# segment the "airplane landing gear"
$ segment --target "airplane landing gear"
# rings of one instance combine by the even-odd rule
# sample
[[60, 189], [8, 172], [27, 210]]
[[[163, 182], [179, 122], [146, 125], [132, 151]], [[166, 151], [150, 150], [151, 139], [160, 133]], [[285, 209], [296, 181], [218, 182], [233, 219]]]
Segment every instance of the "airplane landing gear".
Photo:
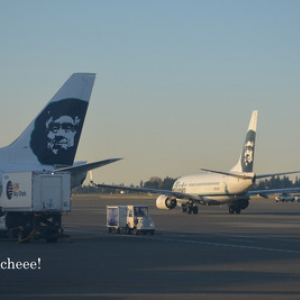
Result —
[[237, 213], [235, 214], [240, 214], [241, 210], [239, 207], [234, 206], [230, 206], [229, 209], [229, 213], [232, 214]]
[[248, 199], [243, 199], [236, 201], [236, 202], [229, 206], [229, 213], [232, 214], [237, 213], [235, 214], [240, 214], [242, 209], [246, 209], [248, 207], [249, 203]]
[[198, 214], [198, 207], [196, 206], [185, 204], [187, 205], [182, 205], [182, 213], [193, 214]]

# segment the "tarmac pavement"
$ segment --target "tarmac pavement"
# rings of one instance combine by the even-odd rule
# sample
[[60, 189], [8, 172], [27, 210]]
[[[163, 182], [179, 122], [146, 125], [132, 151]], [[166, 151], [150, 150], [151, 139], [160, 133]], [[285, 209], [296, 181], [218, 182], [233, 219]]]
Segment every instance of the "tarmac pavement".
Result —
[[[121, 197], [98, 195], [75, 195], [70, 213], [63, 217], [65, 233], [69, 235], [72, 241], [62, 239], [53, 245], [41, 240], [33, 240], [29, 243], [18, 245], [15, 239], [1, 238], [0, 262], [3, 267], [8, 267], [8, 258], [11, 268], [1, 268], [0, 295], [1, 299], [29, 298], [44, 299], [64, 298], [139, 299], [289, 299], [300, 299], [300, 203], [277, 203], [273, 200], [259, 199], [252, 200], [248, 208], [239, 215], [229, 215], [227, 207], [199, 207], [199, 215], [185, 215], [178, 209], [167, 211], [155, 209], [155, 199], [150, 197], [125, 195]], [[128, 204], [145, 204], [149, 206], [150, 214], [156, 224], [156, 235], [132, 235], [109, 233], [106, 227], [106, 205], [126, 205]]]

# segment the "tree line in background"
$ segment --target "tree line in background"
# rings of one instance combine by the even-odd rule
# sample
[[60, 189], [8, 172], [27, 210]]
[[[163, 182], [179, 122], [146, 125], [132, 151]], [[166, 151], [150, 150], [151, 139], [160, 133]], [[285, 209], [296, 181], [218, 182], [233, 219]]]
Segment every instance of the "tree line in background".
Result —
[[[300, 178], [296, 177], [295, 181], [290, 180], [288, 176], [284, 176], [280, 178], [279, 176], [272, 176], [271, 178], [259, 181], [252, 186], [251, 190], [279, 189], [284, 188], [300, 187]], [[139, 186], [135, 186], [131, 183], [130, 187], [144, 188], [155, 189], [167, 190], [171, 190], [173, 185], [176, 180], [176, 178], [167, 177], [163, 179], [159, 177], [153, 176], [149, 180], [145, 182], [141, 181]], [[120, 190], [105, 188], [98, 188], [88, 185], [83, 186], [79, 187], [74, 190], [75, 193], [120, 193]], [[130, 191], [126, 191], [126, 193], [137, 193]], [[124, 184], [120, 184], [118, 185], [124, 186]]]

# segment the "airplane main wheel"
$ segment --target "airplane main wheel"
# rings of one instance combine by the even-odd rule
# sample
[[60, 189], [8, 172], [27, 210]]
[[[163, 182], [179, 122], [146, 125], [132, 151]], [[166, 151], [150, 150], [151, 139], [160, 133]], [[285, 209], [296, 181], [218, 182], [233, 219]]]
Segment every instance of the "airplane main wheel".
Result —
[[198, 214], [198, 207], [196, 206], [195, 205], [192, 209], [193, 214]]

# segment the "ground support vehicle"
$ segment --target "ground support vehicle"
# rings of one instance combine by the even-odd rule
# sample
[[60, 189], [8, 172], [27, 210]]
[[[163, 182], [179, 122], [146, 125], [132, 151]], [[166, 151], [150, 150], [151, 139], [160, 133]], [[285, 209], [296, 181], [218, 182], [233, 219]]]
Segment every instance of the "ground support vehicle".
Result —
[[116, 230], [118, 234], [122, 231], [126, 231], [127, 234], [131, 234], [132, 231], [135, 235], [136, 234], [140, 233], [145, 234], [149, 233], [153, 235], [155, 232], [155, 224], [151, 217], [149, 216], [148, 211], [148, 207], [141, 205], [128, 205], [126, 206], [107, 206], [107, 223], [106, 225], [110, 234], [114, 230]]
[[14, 173], [2, 173], [2, 190], [0, 198], [0, 231], [2, 235], [7, 235], [13, 237], [17, 237], [20, 243], [42, 238], [51, 243], [56, 242], [58, 238], [68, 238], [63, 234], [62, 223], [62, 214], [71, 210], [71, 175], [67, 173], [54, 174], [47, 172], [18, 172]]

